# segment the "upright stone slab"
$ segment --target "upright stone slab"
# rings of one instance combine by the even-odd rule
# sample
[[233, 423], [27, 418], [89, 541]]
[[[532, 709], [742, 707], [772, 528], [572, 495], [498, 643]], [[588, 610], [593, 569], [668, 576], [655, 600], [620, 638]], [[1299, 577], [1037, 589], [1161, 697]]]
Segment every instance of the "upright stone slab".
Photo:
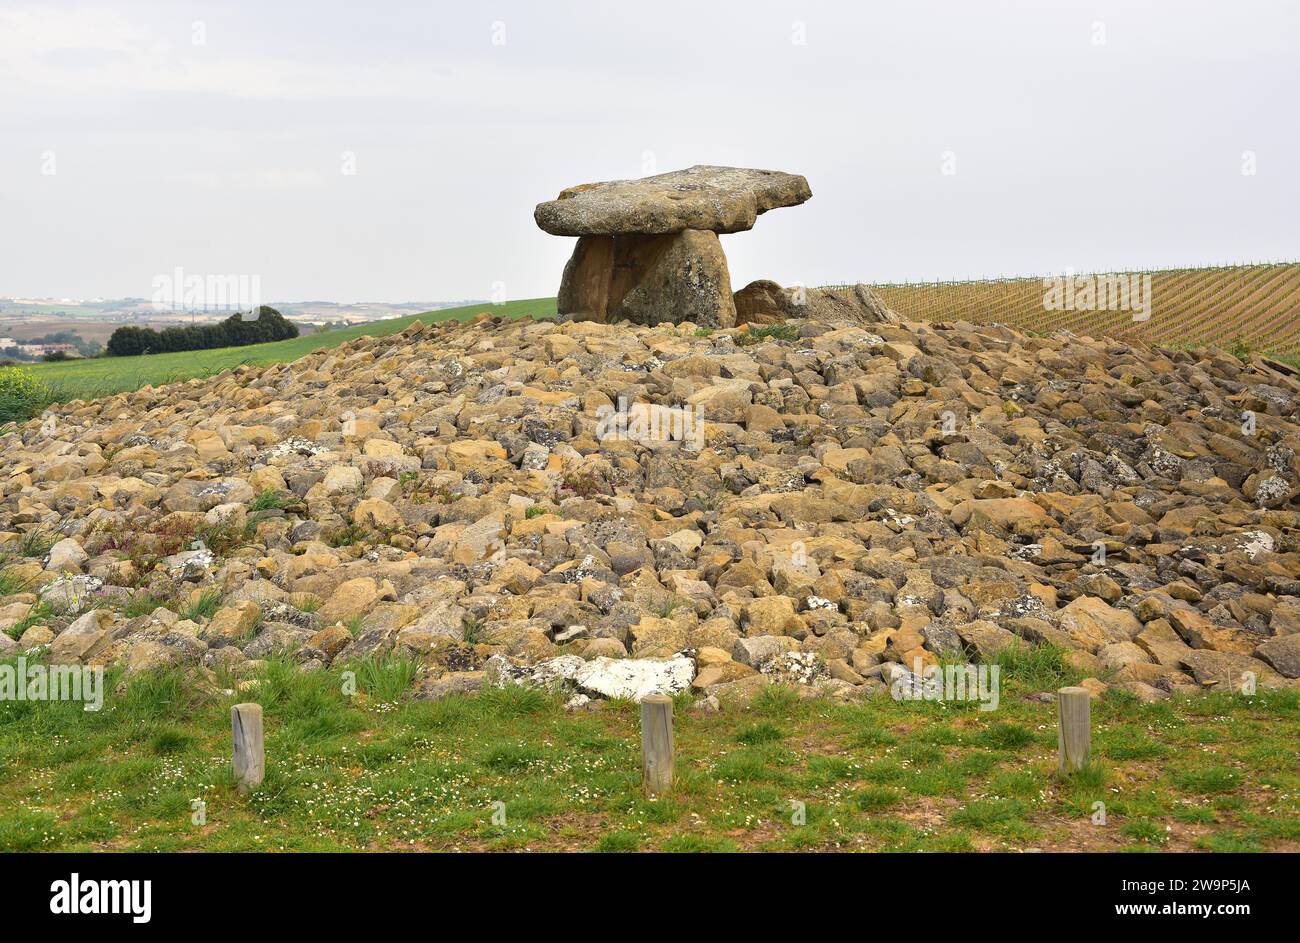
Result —
[[716, 329], [735, 326], [735, 309], [726, 260], [716, 233], [688, 229], [680, 233], [661, 235], [582, 236], [565, 270], [557, 298], [557, 312], [573, 319], [608, 323], [624, 320], [647, 325], [688, 321]]

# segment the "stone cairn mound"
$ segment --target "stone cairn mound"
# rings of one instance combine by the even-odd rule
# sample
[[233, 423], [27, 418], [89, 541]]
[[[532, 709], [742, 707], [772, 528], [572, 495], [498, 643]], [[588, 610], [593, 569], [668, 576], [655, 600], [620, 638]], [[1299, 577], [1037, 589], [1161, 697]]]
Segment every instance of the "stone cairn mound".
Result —
[[897, 319], [865, 285], [853, 293], [795, 292], [768, 281], [757, 281], [733, 296], [728, 268], [718, 235], [752, 230], [758, 216], [772, 209], [799, 205], [812, 197], [805, 177], [776, 171], [706, 166], [695, 167], [638, 180], [585, 184], [565, 189], [556, 200], [537, 205], [534, 215], [538, 226], [550, 234], [580, 237], [564, 272], [556, 301], [560, 319], [650, 325], [688, 321], [705, 328], [727, 328], [746, 323], [772, 323], [790, 317], [870, 321]]
[[[797, 294], [762, 281], [731, 295], [716, 233], [748, 229], [761, 212], [809, 198], [802, 177], [699, 167], [645, 181], [578, 187], [536, 210], [543, 229], [581, 237], [562, 288], [561, 323], [481, 316], [319, 350], [291, 364], [240, 368], [209, 378], [61, 406], [0, 436], [0, 544], [10, 553], [0, 612], [0, 655], [37, 653], [59, 663], [124, 664], [129, 675], [161, 665], [184, 665], [197, 685], [250, 677], [265, 658], [286, 654], [307, 670], [399, 653], [421, 662], [417, 696], [432, 698], [498, 683], [560, 685], [578, 706], [596, 698], [695, 688], [709, 709], [778, 681], [819, 696], [853, 699], [882, 694], [943, 657], [984, 663], [1012, 650], [1052, 644], [1095, 693], [1114, 685], [1149, 701], [1181, 692], [1300, 685], [1300, 382], [1284, 365], [1211, 351], [1151, 349], [1064, 333], [1038, 338], [993, 325], [902, 322], [865, 288]], [[752, 323], [784, 324], [786, 331], [754, 333]]]

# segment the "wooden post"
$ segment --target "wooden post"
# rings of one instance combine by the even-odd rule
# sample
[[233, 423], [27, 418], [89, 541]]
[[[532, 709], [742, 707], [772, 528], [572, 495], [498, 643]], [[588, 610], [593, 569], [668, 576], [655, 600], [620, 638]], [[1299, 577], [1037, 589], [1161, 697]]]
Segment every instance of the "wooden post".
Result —
[[643, 776], [645, 792], [651, 797], [670, 793], [673, 785], [673, 762], [672, 699], [662, 694], [652, 694], [644, 697], [641, 702], [641, 735], [643, 759]]
[[233, 749], [233, 769], [240, 793], [245, 793], [263, 781], [265, 769], [263, 724], [263, 711], [261, 705], [254, 703], [233, 705], [231, 714]]
[[1058, 690], [1059, 724], [1058, 728], [1059, 770], [1061, 774], [1067, 774], [1080, 770], [1090, 762], [1090, 695], [1088, 689], [1081, 687], [1065, 687]]

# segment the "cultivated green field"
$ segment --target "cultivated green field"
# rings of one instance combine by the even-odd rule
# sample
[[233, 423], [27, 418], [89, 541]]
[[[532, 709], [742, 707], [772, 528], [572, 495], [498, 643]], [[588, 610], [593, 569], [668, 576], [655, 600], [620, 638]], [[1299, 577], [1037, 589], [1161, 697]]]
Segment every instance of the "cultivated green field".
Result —
[[[1047, 648], [1004, 662], [1001, 707], [985, 713], [973, 703], [895, 701], [884, 692], [858, 704], [800, 698], [794, 688], [770, 687], [750, 706], [706, 713], [690, 709], [691, 695], [675, 698], [676, 787], [672, 796], [649, 800], [642, 793], [637, 705], [605, 702], [600, 710], [564, 711], [561, 696], [514, 686], [435, 701], [409, 700], [416, 665], [396, 659], [355, 664], [358, 692], [347, 697], [339, 668], [305, 674], [289, 661], [271, 661], [246, 690], [209, 690], [176, 669], [136, 677], [117, 695], [117, 671], [108, 674], [102, 710], [87, 713], [78, 702], [0, 701], [0, 850], [595, 850], [599, 851], [882, 850], [1294, 851], [1300, 849], [1300, 773], [1293, 762], [1300, 731], [1300, 698], [1295, 691], [1221, 692], [1145, 704], [1113, 690], [1092, 705], [1094, 765], [1069, 778], [1056, 774], [1056, 707], [1027, 697], [1074, 679]], [[259, 701], [265, 710], [267, 780], [247, 797], [236, 792], [231, 768], [230, 707], [237, 701]]]
[[344, 329], [259, 345], [117, 358], [99, 358], [35, 365], [29, 368], [34, 376], [50, 388], [52, 400], [91, 399], [140, 388], [212, 375], [243, 364], [258, 365], [293, 361], [315, 350], [332, 347], [361, 336], [382, 336], [401, 331], [417, 318], [426, 324], [449, 319], [466, 320], [483, 311], [506, 317], [552, 317], [555, 312], [555, 299], [543, 298], [509, 302], [499, 305], [485, 304], [437, 310], [410, 317], [373, 322]]

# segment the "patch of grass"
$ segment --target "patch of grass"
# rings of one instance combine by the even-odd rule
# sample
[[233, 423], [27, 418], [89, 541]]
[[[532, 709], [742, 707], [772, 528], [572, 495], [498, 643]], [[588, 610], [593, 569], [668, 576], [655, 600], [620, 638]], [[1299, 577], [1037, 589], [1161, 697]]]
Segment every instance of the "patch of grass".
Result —
[[792, 325], [784, 324], [778, 324], [763, 326], [756, 326], [750, 323], [746, 330], [737, 334], [735, 340], [738, 346], [748, 346], [758, 344], [766, 340], [772, 340], [793, 341], [798, 339], [798, 329]]
[[1032, 798], [1038, 794], [1043, 786], [1041, 775], [1034, 771], [1021, 769], [1005, 771], [989, 780], [986, 791], [996, 796], [1007, 797]]
[[683, 853], [721, 853], [732, 852], [736, 850], [734, 843], [727, 838], [704, 836], [686, 833], [673, 836], [661, 844], [661, 850], [666, 852]]
[[878, 787], [872, 787], [861, 790], [854, 795], [852, 800], [854, 805], [859, 811], [872, 812], [895, 805], [902, 801], [902, 794], [894, 789]]
[[201, 620], [211, 618], [220, 607], [221, 599], [221, 594], [213, 589], [202, 592], [198, 598], [184, 606], [178, 613], [181, 619], [197, 622]]
[[1145, 844], [1162, 845], [1167, 842], [1168, 836], [1165, 827], [1149, 819], [1138, 819], [1122, 825], [1120, 830], [1123, 835]]
[[1102, 732], [1098, 737], [1100, 749], [1106, 756], [1116, 760], [1134, 760], [1151, 759], [1166, 755], [1167, 749], [1145, 733], [1129, 728], [1123, 728], [1110, 732]]
[[41, 411], [50, 402], [52, 394], [48, 385], [34, 375], [30, 369], [14, 366], [0, 367], [0, 424], [12, 422], [21, 422], [31, 418]]
[[1195, 843], [1197, 847], [1207, 851], [1225, 854], [1253, 854], [1265, 850], [1253, 836], [1238, 832], [1226, 832], [1199, 837]]
[[559, 489], [562, 493], [567, 492], [585, 499], [589, 499], [601, 495], [613, 493], [602, 478], [591, 471], [579, 473], [572, 472], [565, 475], [560, 484]]
[[902, 782], [907, 777], [907, 772], [901, 764], [893, 760], [882, 760], [865, 765], [861, 773], [862, 779], [866, 782], [877, 784], [890, 784]]
[[[211, 701], [211, 696], [196, 683], [196, 679], [183, 672], [164, 668], [137, 674], [126, 687], [125, 694], [115, 699], [114, 713], [132, 723], [148, 726], [157, 721], [179, 722], [192, 718]], [[105, 675], [105, 690], [112, 690], [117, 680], [111, 675]]]
[[717, 762], [714, 773], [720, 781], [741, 785], [745, 784], [766, 783], [780, 784], [788, 782], [790, 777], [784, 769], [791, 761], [790, 754], [771, 744], [760, 746], [748, 746], [728, 754]]
[[903, 787], [909, 792], [917, 795], [930, 797], [947, 796], [957, 796], [966, 789], [966, 776], [956, 767], [940, 765], [918, 770], [902, 781]]
[[875, 747], [888, 746], [897, 742], [898, 738], [893, 732], [882, 728], [870, 727], [856, 732], [853, 737], [854, 745], [864, 747]]
[[533, 765], [542, 761], [546, 755], [539, 746], [529, 743], [509, 743], [492, 747], [482, 760], [483, 766], [497, 773], [519, 773], [527, 770]]
[[152, 752], [158, 755], [168, 755], [182, 753], [189, 749], [197, 743], [197, 738], [192, 734], [186, 731], [170, 727], [166, 727], [159, 730], [150, 737], [149, 747]]
[[350, 523], [325, 533], [325, 541], [330, 547], [339, 548], [365, 542], [369, 534], [366, 529], [354, 523]]
[[935, 765], [943, 762], [945, 758], [945, 752], [938, 746], [916, 740], [904, 742], [896, 752], [899, 757], [907, 761], [914, 767], [926, 767]]
[[1103, 788], [1107, 781], [1108, 775], [1104, 766], [1094, 760], [1084, 766], [1064, 775], [1056, 774], [1068, 790], [1078, 793], [1086, 792], [1094, 793]]
[[1212, 794], [1229, 793], [1235, 790], [1242, 781], [1241, 773], [1230, 767], [1219, 765], [1209, 765], [1176, 771], [1171, 778], [1177, 787], [1185, 791], [1200, 794]]
[[751, 725], [741, 730], [735, 737], [737, 741], [746, 744], [753, 745], [780, 741], [785, 735], [783, 731], [773, 723], [765, 721]]
[[675, 595], [660, 606], [657, 612], [660, 618], [666, 619], [670, 618], [675, 611], [684, 605], [684, 601], [679, 597]]
[[274, 489], [267, 489], [258, 494], [250, 506], [250, 511], [254, 513], [272, 510], [280, 510], [298, 504], [298, 499], [293, 495], [288, 495]]
[[1007, 722], [998, 722], [980, 733], [976, 739], [978, 743], [991, 749], [1006, 750], [1017, 750], [1035, 741], [1035, 736], [1033, 732], [1021, 726]]
[[0, 596], [8, 596], [26, 592], [30, 586], [30, 582], [10, 568], [0, 569]]
[[174, 609], [177, 605], [174, 600], [151, 593], [138, 593], [132, 595], [123, 605], [121, 611], [125, 618], [130, 619], [150, 614], [159, 608]]
[[998, 651], [991, 660], [991, 664], [999, 665], [1000, 683], [1010, 684], [1019, 690], [1030, 691], [1054, 690], [1076, 683], [1080, 678], [1079, 674], [1065, 663], [1063, 650], [1049, 642], [1036, 645], [1010, 645]]
[[955, 764], [955, 768], [967, 776], [985, 776], [998, 765], [1001, 758], [996, 754], [983, 750], [971, 750], [963, 753]]
[[1213, 809], [1199, 806], [1183, 806], [1175, 809], [1172, 813], [1173, 819], [1187, 824], [1210, 825], [1217, 821], [1217, 815]]
[[48, 812], [29, 809], [20, 809], [0, 815], [0, 852], [24, 852], [37, 851], [57, 845], [60, 830], [56, 817]]
[[419, 670], [419, 663], [405, 654], [391, 654], [381, 657], [367, 657], [347, 666], [356, 672], [358, 688], [378, 703], [391, 703], [400, 699], [412, 685]]
[[509, 719], [539, 714], [554, 706], [557, 699], [554, 695], [540, 689], [521, 685], [507, 684], [485, 688], [475, 701], [478, 711], [486, 718]]
[[974, 800], [954, 811], [950, 817], [952, 824], [962, 825], [981, 830], [989, 829], [1021, 821], [1026, 809], [1022, 802], [1012, 799], [998, 799], [994, 800]]
[[29, 627], [46, 624], [54, 613], [53, 607], [50, 603], [43, 601], [38, 601], [31, 608], [26, 616], [17, 622], [7, 630], [7, 634], [15, 640], [19, 640]]
[[788, 685], [768, 685], [760, 690], [759, 694], [751, 701], [751, 711], [761, 715], [776, 716], [789, 714], [795, 710], [798, 702], [798, 692]]
[[642, 840], [636, 833], [625, 831], [607, 832], [600, 839], [595, 847], [596, 852], [611, 853], [624, 853], [638, 851]]
[[60, 539], [58, 534], [39, 528], [24, 533], [19, 539], [17, 547], [18, 555], [25, 558], [41, 559], [48, 554], [56, 542]]

